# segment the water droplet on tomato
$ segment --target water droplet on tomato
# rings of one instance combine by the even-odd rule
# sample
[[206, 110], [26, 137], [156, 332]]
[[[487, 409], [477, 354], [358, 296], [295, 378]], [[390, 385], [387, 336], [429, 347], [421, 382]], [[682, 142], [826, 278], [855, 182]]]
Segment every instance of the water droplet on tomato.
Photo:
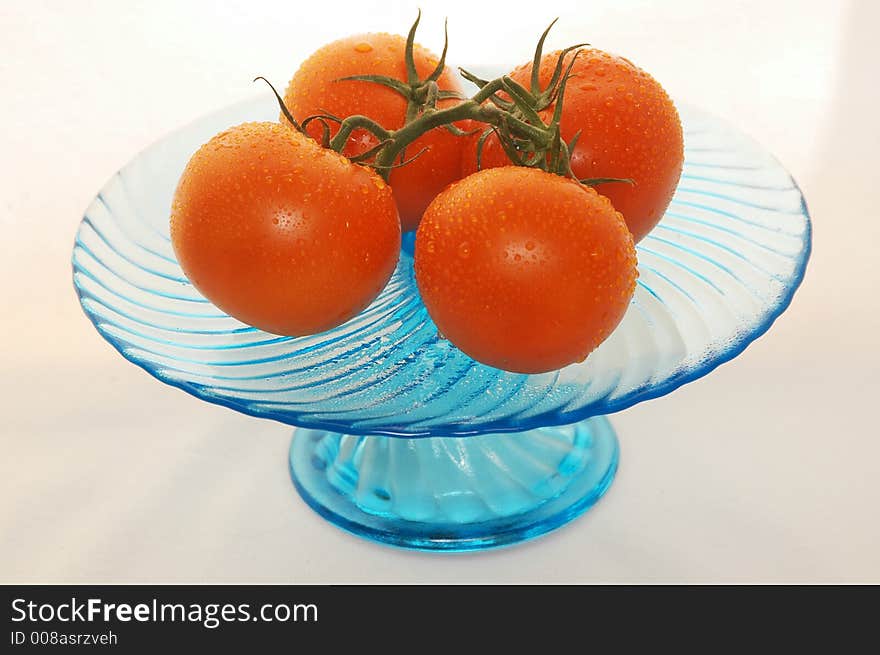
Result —
[[358, 42], [354, 47], [354, 51], [361, 53], [367, 53], [372, 51], [373, 47], [370, 43], [366, 42]]
[[463, 258], [469, 257], [470, 253], [470, 248], [469, 243], [465, 241], [459, 245], [459, 256]]
[[530, 241], [526, 241], [525, 246], [526, 250], [530, 251], [534, 250], [535, 246], [534, 242]]

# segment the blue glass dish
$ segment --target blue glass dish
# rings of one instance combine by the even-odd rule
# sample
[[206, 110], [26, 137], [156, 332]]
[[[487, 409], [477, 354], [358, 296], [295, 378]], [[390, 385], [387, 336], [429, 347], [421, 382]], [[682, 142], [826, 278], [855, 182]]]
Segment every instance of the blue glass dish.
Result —
[[176, 181], [194, 150], [221, 129], [248, 120], [276, 120], [277, 108], [268, 96], [214, 113], [168, 136], [136, 157], [109, 181], [87, 209], [73, 249], [73, 278], [83, 309], [98, 331], [126, 358], [161, 380], [209, 402], [299, 427], [291, 448], [290, 467], [297, 489], [314, 509], [345, 529], [384, 542], [420, 549], [466, 550], [510, 543], [541, 534], [570, 520], [598, 499], [610, 483], [617, 465], [617, 440], [604, 416], [667, 393], [735, 357], [786, 309], [803, 277], [810, 249], [810, 223], [803, 197], [790, 175], [766, 152], [726, 124], [690, 107], [682, 110], [686, 146], [684, 171], [678, 190], [663, 220], [638, 246], [640, 280], [630, 307], [619, 327], [585, 362], [541, 375], [513, 374], [478, 364], [441, 338], [420, 300], [412, 275], [412, 236], [405, 237], [399, 265], [387, 287], [370, 307], [347, 323], [329, 332], [302, 338], [279, 337], [249, 327], [219, 311], [189, 284], [174, 257], [167, 222]]

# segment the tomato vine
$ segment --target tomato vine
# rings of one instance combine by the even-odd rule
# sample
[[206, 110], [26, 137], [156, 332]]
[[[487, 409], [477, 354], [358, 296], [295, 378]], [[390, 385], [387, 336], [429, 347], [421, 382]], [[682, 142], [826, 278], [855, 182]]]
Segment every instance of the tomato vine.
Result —
[[[444, 47], [435, 68], [423, 80], [417, 73], [414, 58], [415, 37], [421, 16], [420, 11], [408, 33], [405, 50], [406, 81], [379, 75], [357, 75], [340, 78], [335, 82], [358, 81], [382, 85], [401, 95], [407, 102], [406, 117], [403, 127], [391, 131], [363, 114], [341, 117], [328, 114], [314, 114], [297, 123], [274, 87], [264, 77], [258, 77], [269, 84], [285, 117], [295, 129], [303, 133], [312, 122], [321, 124], [321, 145], [339, 152], [343, 151], [355, 130], [363, 130], [375, 137], [378, 145], [350, 159], [355, 162], [372, 167], [387, 180], [391, 169], [406, 164], [423, 153], [417, 153], [408, 160], [405, 156], [406, 148], [429, 130], [443, 128], [461, 136], [474, 133], [461, 130], [455, 124], [464, 121], [483, 126], [477, 145], [477, 163], [479, 169], [483, 146], [490, 135], [495, 134], [512, 164], [535, 168], [577, 179], [571, 169], [571, 153], [582, 134], [577, 133], [567, 142], [561, 137], [560, 124], [566, 86], [571, 78], [571, 70], [584, 43], [571, 46], [560, 51], [549, 84], [542, 89], [538, 77], [538, 65], [542, 58], [544, 43], [556, 20], [543, 31], [535, 49], [533, 71], [528, 89], [506, 75], [487, 81], [466, 70], [459, 69], [462, 76], [477, 86], [479, 90], [468, 99], [457, 92], [439, 89], [437, 81], [445, 68], [448, 48], [448, 32], [444, 26]], [[579, 182], [589, 185], [611, 182], [633, 182], [625, 178], [580, 179]], [[548, 123], [538, 112], [551, 106], [555, 106]], [[457, 100], [456, 104], [438, 109], [440, 100]], [[336, 124], [336, 133], [332, 135], [330, 123]]]

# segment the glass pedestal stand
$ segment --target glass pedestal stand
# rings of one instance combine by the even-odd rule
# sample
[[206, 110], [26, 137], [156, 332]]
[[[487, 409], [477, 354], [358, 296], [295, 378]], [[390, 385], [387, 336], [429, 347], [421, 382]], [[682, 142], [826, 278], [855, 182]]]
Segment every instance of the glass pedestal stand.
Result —
[[346, 435], [318, 430], [296, 429], [290, 452], [290, 470], [297, 489], [308, 504], [326, 519], [357, 535], [398, 546], [430, 550], [462, 551], [504, 545], [535, 537], [567, 523], [591, 507], [607, 490], [617, 469], [619, 449], [613, 428], [605, 417], [596, 417], [567, 426], [549, 427], [508, 434], [489, 434], [466, 437], [404, 438]]

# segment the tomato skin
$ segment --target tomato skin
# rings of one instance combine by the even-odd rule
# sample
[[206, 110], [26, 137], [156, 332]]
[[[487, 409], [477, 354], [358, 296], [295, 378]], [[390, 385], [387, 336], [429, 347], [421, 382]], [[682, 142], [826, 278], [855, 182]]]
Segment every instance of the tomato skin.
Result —
[[247, 324], [275, 334], [297, 336], [320, 332], [341, 324], [365, 308], [382, 290], [396, 266], [400, 244], [399, 222], [390, 188], [372, 171], [354, 164], [287, 126], [276, 123], [245, 123], [216, 135], [193, 155], [180, 179], [172, 204], [171, 225], [172, 244], [182, 269], [194, 286], [217, 307]]
[[[631, 178], [635, 185], [616, 182], [596, 186], [599, 193], [608, 197], [616, 209], [622, 213], [636, 241], [640, 240], [659, 222], [670, 202], [680, 177], [683, 161], [683, 134], [677, 110], [666, 92], [650, 75], [623, 58], [595, 49], [583, 49], [572, 67], [572, 77], [566, 88], [560, 125], [562, 137], [569, 142], [579, 130], [581, 135], [571, 158], [572, 171], [579, 178]], [[510, 164], [494, 136], [487, 139], [482, 159], [483, 168]], [[560, 52], [543, 55], [539, 71], [539, 79], [543, 89], [548, 84]], [[461, 173], [466, 174], [476, 170], [476, 137], [472, 137], [464, 150]], [[516, 67], [509, 75], [516, 81], [529, 88], [532, 63]], [[543, 112], [544, 120], [550, 120], [552, 107]]]
[[[460, 178], [459, 167], [463, 143], [459, 137], [442, 128], [435, 128], [415, 140], [406, 150], [405, 154], [407, 158], [417, 155], [423, 148], [428, 149], [416, 159], [391, 171], [389, 178], [401, 219], [402, 232], [409, 232], [416, 229], [427, 207], [436, 195], [449, 184]], [[441, 108], [448, 103], [437, 103]]]
[[622, 217], [602, 195], [572, 180], [534, 169], [508, 166], [480, 171], [448, 187], [430, 204], [417, 231], [415, 251], [415, 276], [423, 300], [440, 333], [473, 359], [497, 368], [520, 373], [542, 373], [584, 360], [611, 332], [624, 315], [634, 291], [637, 274], [635, 247]]
[[[344, 77], [369, 74], [406, 80], [404, 53], [406, 40], [401, 36], [382, 33], [352, 35], [323, 46], [303, 62], [291, 80], [284, 96], [285, 103], [298, 122], [311, 115], [327, 113], [343, 118], [353, 115], [366, 115], [388, 130], [396, 130], [404, 125], [407, 103], [399, 93], [378, 84], [364, 81], [335, 81]], [[389, 179], [393, 189], [404, 231], [415, 229], [427, 205], [440, 190], [459, 177], [462, 141], [445, 128], [435, 128], [420, 137], [405, 150], [408, 158], [425, 149], [429, 149], [414, 161], [393, 170]], [[378, 143], [374, 136], [363, 130], [356, 130], [343, 153], [349, 156], [360, 154]], [[438, 59], [416, 43], [414, 55], [417, 70], [422, 80], [432, 72]], [[458, 80], [447, 67], [438, 80], [440, 90], [461, 90]], [[321, 134], [319, 123], [310, 123], [308, 131], [316, 140]], [[445, 100], [438, 103], [438, 107], [450, 106], [455, 100]], [[336, 133], [338, 126], [331, 123], [331, 135]]]

